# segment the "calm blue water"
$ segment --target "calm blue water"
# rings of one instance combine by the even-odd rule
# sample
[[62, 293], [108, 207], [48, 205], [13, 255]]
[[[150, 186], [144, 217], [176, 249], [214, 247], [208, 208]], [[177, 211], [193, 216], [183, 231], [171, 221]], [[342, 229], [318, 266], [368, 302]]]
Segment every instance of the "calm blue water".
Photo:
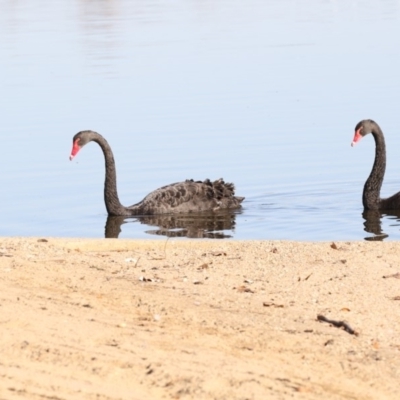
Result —
[[[131, 205], [159, 186], [186, 179], [224, 178], [236, 184], [237, 194], [246, 197], [242, 213], [220, 220], [198, 221], [127, 220], [111, 222], [112, 232], [121, 229], [119, 237], [154, 238], [173, 232], [178, 236], [207, 237], [230, 237], [238, 239], [345, 240], [374, 236], [365, 230], [361, 201], [362, 187], [372, 166], [374, 145], [371, 135], [354, 148], [350, 147], [355, 125], [361, 119], [374, 118], [387, 134], [388, 162], [382, 195], [390, 195], [400, 190], [400, 134], [396, 119], [400, 102], [400, 1], [379, 0], [339, 2], [331, 1], [285, 1], [179, 0], [168, 2], [145, 0], [84, 1], [74, 0], [20, 2], [0, 0], [1, 145], [2, 149], [0, 183], [2, 189], [0, 236], [21, 236], [104, 237], [107, 218], [103, 201], [104, 161], [98, 145], [92, 143], [83, 149], [72, 163], [68, 161], [73, 135], [83, 129], [96, 130], [107, 138], [113, 149], [117, 164], [119, 195], [123, 204]], [[377, 216], [367, 227], [389, 235], [388, 239], [400, 240], [400, 228], [397, 216]]]

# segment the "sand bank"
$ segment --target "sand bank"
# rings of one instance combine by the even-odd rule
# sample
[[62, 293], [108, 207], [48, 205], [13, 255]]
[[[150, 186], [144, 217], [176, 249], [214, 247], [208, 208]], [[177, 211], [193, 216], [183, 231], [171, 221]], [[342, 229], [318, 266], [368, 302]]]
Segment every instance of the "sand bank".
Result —
[[[400, 243], [351, 242], [311, 243], [273, 241], [154, 241], [33, 238], [0, 238], [0, 322], [1, 326], [0, 399], [287, 399], [399, 399], [400, 389]], [[348, 322], [343, 328], [317, 320], [318, 314], [336, 321]]]

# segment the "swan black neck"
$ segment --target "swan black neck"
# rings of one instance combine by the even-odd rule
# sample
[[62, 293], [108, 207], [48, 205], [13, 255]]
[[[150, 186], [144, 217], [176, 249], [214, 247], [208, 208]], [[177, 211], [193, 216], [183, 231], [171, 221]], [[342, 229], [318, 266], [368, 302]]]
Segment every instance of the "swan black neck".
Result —
[[116, 174], [116, 170], [114, 158], [112, 151], [107, 141], [99, 134], [95, 133], [92, 137], [92, 141], [98, 143], [102, 150], [105, 158], [105, 174], [104, 197], [105, 203], [108, 214], [114, 216], [127, 215], [126, 208], [120, 203], [117, 191]]
[[379, 210], [381, 201], [380, 196], [380, 192], [386, 168], [386, 155], [385, 142], [382, 130], [380, 128], [374, 121], [368, 121], [368, 129], [363, 132], [366, 133], [371, 132], [374, 138], [376, 146], [375, 149], [375, 160], [370, 174], [364, 186], [363, 195], [363, 201], [364, 209], [369, 210]]

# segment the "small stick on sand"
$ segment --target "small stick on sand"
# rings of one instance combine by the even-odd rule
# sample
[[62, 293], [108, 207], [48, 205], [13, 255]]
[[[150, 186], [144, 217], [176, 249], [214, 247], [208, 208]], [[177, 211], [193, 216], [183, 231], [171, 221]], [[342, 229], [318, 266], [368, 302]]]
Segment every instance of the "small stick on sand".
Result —
[[331, 324], [336, 327], [341, 328], [342, 328], [347, 332], [350, 334], [357, 336], [359, 335], [359, 333], [351, 328], [346, 322], [342, 321], [337, 321], [329, 319], [322, 315], [318, 315], [317, 318], [320, 321], [326, 322]]

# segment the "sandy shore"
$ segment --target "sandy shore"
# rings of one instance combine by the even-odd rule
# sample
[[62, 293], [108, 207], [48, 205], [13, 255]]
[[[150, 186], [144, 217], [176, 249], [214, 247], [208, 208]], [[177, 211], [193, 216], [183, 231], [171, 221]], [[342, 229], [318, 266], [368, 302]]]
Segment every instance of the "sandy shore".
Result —
[[[0, 243], [1, 288], [0, 319], [1, 326], [0, 399], [293, 399], [399, 399], [400, 393], [400, 243], [353, 242], [349, 243], [313, 243], [257, 241], [175, 241], [94, 240], [39, 238], [1, 238]], [[316, 319], [319, 314], [336, 321], [346, 321], [348, 325], [338, 327]]]

